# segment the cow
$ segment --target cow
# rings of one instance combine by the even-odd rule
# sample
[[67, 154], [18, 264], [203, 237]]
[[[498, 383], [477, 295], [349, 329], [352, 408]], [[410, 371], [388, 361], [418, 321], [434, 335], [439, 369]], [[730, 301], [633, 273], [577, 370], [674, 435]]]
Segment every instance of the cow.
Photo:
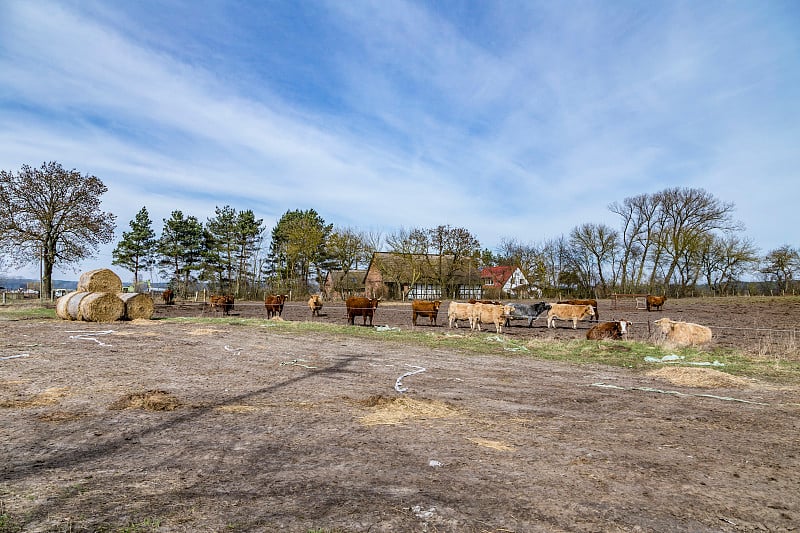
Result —
[[588, 305], [592, 306], [594, 312], [594, 316], [593, 320], [597, 322], [599, 321], [599, 316], [597, 300], [595, 299], [570, 299], [568, 300], [558, 301], [557, 303], [561, 304], [578, 305]]
[[415, 327], [417, 324], [417, 317], [419, 316], [428, 317], [431, 325], [436, 325], [438, 313], [441, 303], [441, 301], [435, 301], [413, 300], [412, 303], [412, 323]]
[[346, 301], [348, 324], [354, 325], [355, 316], [363, 316], [363, 325], [366, 325], [367, 318], [369, 318], [370, 326], [373, 324], [373, 318], [375, 310], [378, 306], [380, 298], [353, 297], [349, 297]]
[[577, 322], [584, 319], [594, 317], [594, 311], [591, 305], [583, 305], [561, 304], [551, 304], [551, 308], [547, 314], [547, 326], [555, 328], [554, 320], [557, 318], [561, 320], [573, 320], [573, 329], [577, 329]]
[[323, 306], [322, 301], [322, 297], [321, 293], [316, 295], [312, 295], [308, 301], [308, 305], [311, 311], [312, 318], [315, 316], [319, 317], [320, 311]]
[[448, 310], [448, 320], [450, 328], [454, 327], [458, 328], [458, 320], [467, 320], [472, 328], [472, 309], [475, 304], [451, 301], [449, 305]]
[[499, 305], [503, 305], [502, 302], [498, 301], [482, 299], [476, 299], [472, 298], [467, 301], [471, 304], [479, 303], [484, 304]]
[[162, 299], [165, 304], [170, 305], [174, 304], [175, 295], [173, 291], [171, 289], [167, 289], [163, 291], [162, 295]]
[[513, 312], [513, 308], [509, 305], [500, 305], [475, 303], [472, 309], [472, 328], [481, 331], [480, 323], [494, 323], [497, 334], [502, 333], [502, 326], [505, 322], [507, 317]]
[[550, 309], [550, 304], [543, 302], [539, 302], [532, 305], [517, 303], [508, 304], [515, 310], [506, 319], [505, 327], [510, 327], [510, 321], [520, 319], [528, 319], [528, 327], [532, 327], [532, 324], [535, 319], [544, 312]]
[[230, 311], [234, 308], [234, 297], [231, 295], [211, 295], [209, 300], [211, 309], [214, 310], [218, 308], [221, 309], [224, 315], [229, 315]]
[[618, 321], [600, 323], [590, 328], [586, 335], [586, 340], [599, 340], [606, 339], [619, 340], [624, 338], [627, 334], [627, 330], [631, 323], [623, 319]]
[[668, 318], [662, 318], [654, 322], [655, 328], [651, 338], [656, 342], [674, 346], [690, 346], [704, 344], [710, 342], [712, 338], [712, 332], [709, 327], [698, 324], [679, 321], [674, 321]]
[[656, 306], [660, 312], [663, 305], [666, 300], [666, 296], [660, 296], [646, 295], [646, 309], [648, 312], [651, 311], [651, 307], [656, 309]]
[[275, 316], [280, 317], [284, 306], [284, 304], [288, 297], [287, 295], [278, 295], [270, 294], [265, 297], [265, 306], [267, 313], [267, 317], [271, 318]]

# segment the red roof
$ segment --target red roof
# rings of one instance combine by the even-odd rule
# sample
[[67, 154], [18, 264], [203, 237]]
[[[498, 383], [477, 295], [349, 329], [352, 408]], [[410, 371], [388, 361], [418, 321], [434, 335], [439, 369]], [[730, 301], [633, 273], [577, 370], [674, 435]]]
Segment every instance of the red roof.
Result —
[[[494, 286], [500, 289], [511, 276], [516, 269], [516, 267], [508, 266], [497, 266], [495, 267], [488, 267], [483, 269], [481, 273], [481, 278], [484, 282], [484, 286]], [[487, 278], [491, 282], [486, 282]]]

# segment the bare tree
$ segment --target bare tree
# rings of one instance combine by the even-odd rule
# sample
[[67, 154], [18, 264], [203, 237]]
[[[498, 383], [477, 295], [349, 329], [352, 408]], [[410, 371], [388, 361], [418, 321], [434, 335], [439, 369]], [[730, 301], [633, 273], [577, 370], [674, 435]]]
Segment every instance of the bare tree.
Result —
[[82, 175], [76, 170], [65, 170], [58, 162], [48, 162], [37, 169], [24, 165], [18, 173], [0, 171], [0, 245], [18, 266], [41, 261], [42, 275], [41, 295], [50, 296], [54, 265], [73, 263], [90, 257], [97, 252], [100, 243], [109, 243], [114, 237], [115, 215], [100, 210], [101, 197], [108, 189], [96, 176]]
[[576, 256], [585, 258], [580, 269], [585, 275], [585, 283], [589, 289], [594, 285], [592, 275], [596, 274], [602, 293], [607, 293], [609, 285], [605, 275], [610, 272], [612, 276], [611, 286], [614, 287], [614, 262], [620, 246], [619, 233], [605, 224], [593, 224], [587, 223], [574, 228], [570, 235], [570, 243]]
[[757, 249], [749, 240], [735, 235], [728, 235], [723, 237], [712, 235], [706, 239], [701, 249], [700, 262], [705, 280], [710, 290], [722, 295], [733, 294], [735, 282], [747, 271], [751, 269], [758, 263]]
[[793, 280], [797, 278], [800, 273], [800, 250], [793, 248], [788, 245], [784, 245], [767, 253], [763, 259], [760, 271], [768, 281], [773, 281], [784, 294], [790, 291]]
[[456, 274], [465, 271], [471, 272], [477, 270], [477, 266], [473, 264], [473, 258], [480, 253], [480, 242], [466, 228], [454, 228], [448, 225], [442, 225], [427, 230], [430, 249], [437, 264], [432, 266], [437, 275], [439, 284], [443, 295], [450, 296], [454, 294], [453, 280]]

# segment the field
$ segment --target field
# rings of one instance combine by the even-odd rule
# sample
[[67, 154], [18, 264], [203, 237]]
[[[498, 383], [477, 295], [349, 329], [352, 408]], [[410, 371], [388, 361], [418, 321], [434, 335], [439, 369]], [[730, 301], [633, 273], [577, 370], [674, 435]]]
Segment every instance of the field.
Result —
[[[494, 532], [617, 531], [788, 531], [800, 529], [800, 361], [796, 335], [800, 325], [800, 299], [669, 299], [662, 313], [612, 308], [609, 301], [600, 301], [601, 319], [626, 318], [635, 323], [630, 342], [582, 342], [589, 324], [547, 330], [542, 318], [531, 329], [518, 324], [501, 334], [443, 327], [428, 326], [424, 318], [412, 329], [408, 304], [380, 304], [373, 327], [347, 326], [342, 305], [326, 303], [321, 317], [312, 319], [302, 301], [288, 303], [281, 321], [266, 321], [262, 303], [238, 303], [227, 319], [193, 301], [158, 307], [154, 320], [102, 324], [67, 322], [26, 313], [0, 313], [0, 533], [19, 531], [223, 531], [358, 532], [367, 531]], [[701, 350], [671, 351], [646, 344], [648, 322], [662, 316], [711, 325], [713, 344]], [[647, 357], [684, 356], [682, 363], [646, 363]]]

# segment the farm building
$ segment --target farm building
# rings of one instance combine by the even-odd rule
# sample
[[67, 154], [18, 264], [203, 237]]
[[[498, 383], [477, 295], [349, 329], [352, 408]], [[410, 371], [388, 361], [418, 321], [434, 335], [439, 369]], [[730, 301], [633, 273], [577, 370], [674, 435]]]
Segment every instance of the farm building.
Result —
[[390, 299], [437, 299], [450, 298], [465, 299], [481, 297], [481, 288], [480, 273], [469, 257], [456, 262], [453, 257], [433, 254], [406, 254], [390, 252], [374, 252], [365, 277], [365, 292], [368, 297], [378, 297]]
[[346, 273], [341, 270], [332, 270], [327, 273], [321, 289], [327, 300], [343, 300], [351, 296], [363, 294], [364, 288], [364, 281], [367, 271], [365, 270], [351, 270]]
[[492, 288], [499, 298], [505, 295], [516, 298], [526, 298], [532, 296], [539, 298], [541, 295], [541, 290], [535, 287], [531, 287], [519, 267], [509, 266], [485, 267], [481, 272], [481, 280], [484, 290]]

